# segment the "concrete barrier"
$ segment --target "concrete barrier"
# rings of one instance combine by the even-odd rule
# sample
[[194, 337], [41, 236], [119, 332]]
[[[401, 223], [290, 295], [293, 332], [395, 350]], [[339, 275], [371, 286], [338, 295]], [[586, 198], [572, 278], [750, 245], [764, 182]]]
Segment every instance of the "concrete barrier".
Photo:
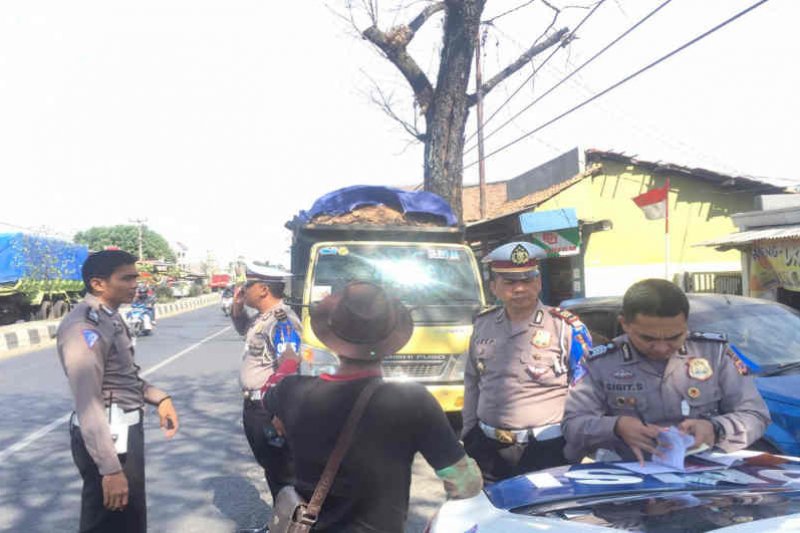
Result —
[[[48, 321], [33, 321], [0, 327], [0, 359], [5, 356], [14, 355], [24, 352], [46, 347], [54, 344], [59, 320], [52, 320]], [[220, 303], [221, 299], [220, 294], [208, 294], [198, 297], [181, 299], [174, 302], [156, 305], [156, 315], [158, 319], [174, 316], [182, 313]], [[127, 306], [120, 307], [120, 313], [124, 315]]]

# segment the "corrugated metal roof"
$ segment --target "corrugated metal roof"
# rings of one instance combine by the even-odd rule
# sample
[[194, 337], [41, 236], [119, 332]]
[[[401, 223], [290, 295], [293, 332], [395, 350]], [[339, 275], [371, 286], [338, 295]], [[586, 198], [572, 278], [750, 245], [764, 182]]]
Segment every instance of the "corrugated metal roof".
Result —
[[762, 240], [772, 240], [792, 238], [800, 238], [800, 225], [789, 225], [787, 226], [781, 226], [769, 227], [739, 232], [715, 239], [710, 240], [695, 244], [694, 246], [723, 246], [734, 247], [738, 245], [742, 245]]

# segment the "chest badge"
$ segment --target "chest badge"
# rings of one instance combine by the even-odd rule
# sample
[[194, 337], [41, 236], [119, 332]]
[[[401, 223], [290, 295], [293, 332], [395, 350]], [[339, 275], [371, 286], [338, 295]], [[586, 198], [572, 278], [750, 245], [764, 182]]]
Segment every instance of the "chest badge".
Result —
[[486, 367], [484, 360], [480, 359], [478, 359], [476, 363], [476, 368], [479, 374], [484, 374]]
[[[696, 399], [700, 397], [701, 393], [700, 389], [696, 387], [689, 387], [687, 391], [688, 396], [693, 399]], [[683, 415], [686, 416], [688, 415]]]
[[690, 358], [687, 363], [688, 367], [688, 374], [690, 378], [705, 382], [713, 376], [713, 370], [707, 359], [697, 357], [695, 358]]
[[549, 331], [545, 330], [537, 330], [532, 338], [531, 342], [535, 347], [540, 348], [546, 348], [550, 346], [551, 335]]

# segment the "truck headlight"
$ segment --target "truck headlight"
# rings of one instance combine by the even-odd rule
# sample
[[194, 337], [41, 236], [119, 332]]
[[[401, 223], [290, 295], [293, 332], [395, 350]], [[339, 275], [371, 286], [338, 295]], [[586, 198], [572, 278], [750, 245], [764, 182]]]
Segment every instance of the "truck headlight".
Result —
[[331, 373], [335, 372], [339, 365], [339, 358], [334, 354], [324, 349], [316, 348], [306, 344], [301, 344], [300, 349], [301, 360], [300, 369], [300, 375], [318, 376], [325, 373]]

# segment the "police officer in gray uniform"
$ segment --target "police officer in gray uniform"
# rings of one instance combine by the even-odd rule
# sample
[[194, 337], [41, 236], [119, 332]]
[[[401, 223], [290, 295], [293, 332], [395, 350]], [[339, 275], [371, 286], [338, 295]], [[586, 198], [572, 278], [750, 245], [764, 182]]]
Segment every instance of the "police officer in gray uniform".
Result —
[[70, 423], [71, 444], [73, 459], [83, 479], [80, 521], [80, 532], [123, 532], [138, 533], [146, 531], [146, 511], [142, 415], [145, 403], [156, 406], [161, 425], [169, 439], [178, 430], [178, 418], [170, 398], [166, 393], [144, 381], [139, 375], [139, 367], [134, 360], [133, 342], [126, 325], [117, 310], [122, 303], [131, 303], [136, 293], [138, 274], [135, 267], [136, 257], [122, 251], [102, 251], [90, 255], [82, 267], [82, 276], [88, 295], [62, 321], [57, 332], [57, 350], [75, 400], [75, 411]]
[[666, 427], [673, 426], [695, 437], [695, 445], [716, 446], [727, 452], [743, 449], [760, 438], [770, 422], [770, 415], [743, 362], [728, 345], [723, 334], [688, 332], [689, 301], [680, 288], [666, 280], [648, 279], [632, 285], [624, 295], [621, 322], [625, 334], [591, 351], [577, 372], [569, 394], [562, 426], [567, 442], [566, 457], [575, 463], [586, 455], [598, 451], [598, 459], [635, 458], [641, 462], [656, 449], [658, 434]]
[[513, 242], [495, 249], [483, 261], [490, 263], [492, 279], [490, 288], [504, 306], [483, 312], [475, 320], [465, 372], [465, 388], [462, 437], [467, 453], [477, 461], [486, 482], [492, 482], [525, 472], [567, 463], [563, 454], [564, 441], [560, 426], [566, 397], [570, 364], [569, 355], [575, 342], [582, 355], [590, 349], [590, 339], [576, 317], [568, 312], [542, 304], [539, 299], [542, 284], [537, 262], [547, 254], [540, 248], [528, 242]]
[[[282, 487], [292, 482], [293, 473], [290, 453], [282, 437], [278, 435], [271, 421], [272, 415], [263, 407], [262, 400], [271, 379], [278, 368], [281, 347], [275, 344], [275, 327], [282, 321], [287, 321], [298, 334], [302, 329], [299, 319], [289, 306], [284, 303], [285, 280], [289, 274], [279, 269], [248, 263], [246, 267], [246, 283], [236, 291], [231, 317], [236, 330], [245, 337], [245, 347], [240, 374], [240, 382], [244, 396], [243, 419], [245, 434], [256, 459], [264, 469], [267, 482], [274, 499]], [[259, 314], [252, 319], [246, 314], [245, 305], [257, 310]]]

